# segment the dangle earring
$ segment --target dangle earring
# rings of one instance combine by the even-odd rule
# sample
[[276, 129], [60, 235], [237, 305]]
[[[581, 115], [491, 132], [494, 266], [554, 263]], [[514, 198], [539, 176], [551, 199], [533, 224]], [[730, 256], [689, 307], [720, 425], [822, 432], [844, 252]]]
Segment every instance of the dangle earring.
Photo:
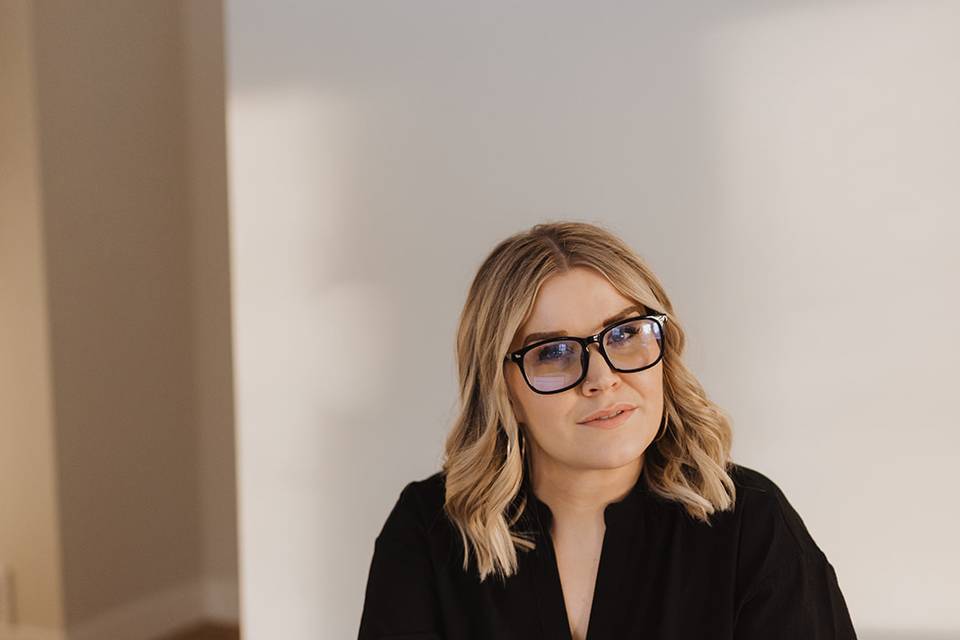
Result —
[[524, 480], [528, 482], [530, 471], [530, 462], [528, 459], [526, 449], [526, 437], [523, 432], [518, 423], [518, 436], [521, 459], [521, 465], [523, 472]]
[[666, 434], [667, 428], [667, 416], [666, 411], [664, 411], [657, 437], [653, 441], [654, 443], [658, 441]]
[[519, 447], [522, 462], [526, 461], [525, 442], [523, 435], [522, 429], [520, 429], [518, 424], [517, 435], [514, 441], [510, 442], [508, 440], [508, 449], [507, 456], [509, 457], [512, 453], [514, 447]]

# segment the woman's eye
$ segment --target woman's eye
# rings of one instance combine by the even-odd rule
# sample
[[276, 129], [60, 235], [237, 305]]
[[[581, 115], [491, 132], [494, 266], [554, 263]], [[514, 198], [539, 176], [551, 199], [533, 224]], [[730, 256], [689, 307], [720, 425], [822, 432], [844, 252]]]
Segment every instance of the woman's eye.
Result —
[[555, 345], [549, 345], [542, 348], [538, 351], [538, 359], [542, 361], [545, 360], [554, 360], [566, 357], [570, 355], [570, 350], [567, 344], [559, 344]]
[[618, 344], [628, 341], [639, 332], [635, 327], [626, 327], [628, 328], [619, 329], [611, 333], [611, 341]]

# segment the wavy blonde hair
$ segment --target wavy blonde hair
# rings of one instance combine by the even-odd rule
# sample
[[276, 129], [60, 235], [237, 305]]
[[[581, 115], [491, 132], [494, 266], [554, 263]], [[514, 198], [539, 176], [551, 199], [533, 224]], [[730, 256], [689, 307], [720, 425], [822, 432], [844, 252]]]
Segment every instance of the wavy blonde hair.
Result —
[[528, 500], [521, 490], [527, 468], [520, 443], [524, 435], [513, 413], [506, 382], [504, 358], [521, 326], [527, 321], [541, 285], [550, 277], [576, 267], [590, 267], [601, 273], [622, 295], [656, 313], [665, 314], [663, 368], [664, 413], [660, 436], [645, 451], [644, 480], [651, 492], [682, 505], [691, 516], [710, 525], [709, 515], [732, 508], [737, 494], [729, 473], [732, 433], [728, 417], [706, 396], [705, 390], [681, 360], [686, 338], [664, 289], [650, 268], [619, 238], [602, 227], [586, 223], [562, 221], [535, 225], [500, 242], [483, 262], [472, 283], [460, 317], [456, 340], [460, 402], [460, 411], [446, 440], [442, 470], [445, 475], [445, 512], [460, 533], [464, 549], [463, 568], [467, 572], [472, 548], [481, 582], [492, 573], [502, 580], [518, 571], [517, 547], [529, 551], [537, 546], [532, 537], [515, 528]]

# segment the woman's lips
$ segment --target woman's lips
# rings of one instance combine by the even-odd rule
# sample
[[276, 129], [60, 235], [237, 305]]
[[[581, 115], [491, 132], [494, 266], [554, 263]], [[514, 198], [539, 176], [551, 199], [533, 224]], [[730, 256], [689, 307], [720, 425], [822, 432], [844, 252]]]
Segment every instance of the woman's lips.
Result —
[[594, 428], [611, 429], [620, 425], [627, 421], [633, 414], [636, 410], [636, 408], [623, 411], [623, 412], [618, 415], [607, 419], [597, 419], [579, 424], [585, 426]]

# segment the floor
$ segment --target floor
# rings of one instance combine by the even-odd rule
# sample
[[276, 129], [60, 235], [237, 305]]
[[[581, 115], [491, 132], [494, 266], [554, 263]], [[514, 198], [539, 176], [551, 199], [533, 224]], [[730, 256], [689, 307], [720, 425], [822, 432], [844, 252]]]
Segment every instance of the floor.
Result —
[[203, 624], [185, 630], [172, 635], [165, 636], [156, 640], [240, 640], [240, 635], [239, 627], [234, 626], [227, 626], [215, 624]]

